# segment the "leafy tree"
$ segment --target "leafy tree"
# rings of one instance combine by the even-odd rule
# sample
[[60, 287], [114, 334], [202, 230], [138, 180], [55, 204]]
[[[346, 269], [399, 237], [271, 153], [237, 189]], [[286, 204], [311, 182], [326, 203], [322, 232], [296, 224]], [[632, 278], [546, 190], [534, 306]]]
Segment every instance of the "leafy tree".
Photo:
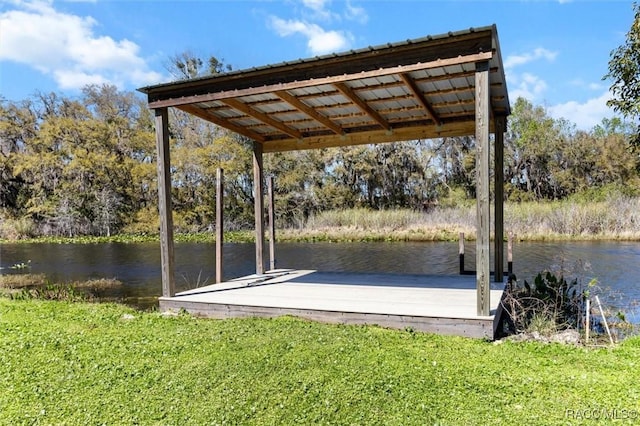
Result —
[[565, 192], [553, 172], [561, 168], [563, 159], [560, 155], [566, 143], [566, 136], [563, 132], [562, 124], [549, 117], [543, 107], [535, 107], [527, 100], [523, 98], [518, 98], [513, 106], [505, 139], [505, 180], [508, 184], [506, 190], [507, 197], [514, 199], [551, 199], [564, 197]]
[[[640, 120], [640, 4], [634, 3], [633, 7], [635, 16], [630, 29], [626, 36], [626, 42], [611, 52], [609, 64], [609, 72], [603, 78], [613, 80], [610, 90], [614, 97], [606, 103], [616, 111], [631, 119]], [[638, 126], [635, 137], [633, 141], [636, 146], [640, 146], [640, 123]]]
[[[198, 231], [211, 228], [215, 221], [216, 171], [220, 166], [225, 172], [225, 226], [232, 228], [240, 227], [252, 223], [252, 207], [253, 203], [251, 154], [252, 144], [247, 140], [211, 123], [176, 109], [171, 109], [169, 127], [172, 155], [172, 173], [173, 187], [172, 196], [175, 214], [174, 221], [179, 230]], [[190, 79], [230, 71], [232, 67], [212, 55], [207, 61], [198, 57], [192, 52], [186, 51], [169, 58], [167, 68], [175, 78], [182, 79]]]
[[20, 194], [24, 186], [24, 180], [15, 173], [16, 158], [23, 151], [27, 141], [34, 137], [38, 130], [37, 118], [32, 108], [31, 102], [27, 101], [16, 103], [12, 103], [1, 100], [0, 105], [0, 208], [10, 215], [17, 216], [20, 212]]
[[1, 112], [0, 127], [3, 143], [3, 167], [3, 176], [4, 215], [10, 217], [29, 217], [40, 233], [69, 235], [86, 234], [110, 235], [129, 223], [135, 212], [152, 202], [149, 197], [155, 190], [154, 142], [150, 113], [142, 101], [129, 92], [119, 92], [114, 86], [86, 86], [82, 100], [73, 100], [54, 94], [38, 94], [33, 101], [3, 104]]

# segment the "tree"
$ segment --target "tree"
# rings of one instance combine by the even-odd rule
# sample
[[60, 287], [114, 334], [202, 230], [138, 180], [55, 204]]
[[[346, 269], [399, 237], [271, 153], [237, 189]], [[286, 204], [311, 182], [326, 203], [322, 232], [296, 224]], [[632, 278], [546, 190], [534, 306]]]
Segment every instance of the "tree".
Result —
[[471, 198], [475, 198], [475, 142], [474, 138], [466, 136], [460, 137], [449, 137], [436, 140], [436, 145], [432, 147], [434, 154], [438, 156], [437, 160], [441, 171], [441, 183], [449, 193], [453, 188], [459, 188], [463, 190], [466, 197]]
[[[611, 57], [609, 63], [609, 72], [602, 78], [614, 80], [610, 90], [614, 97], [607, 102], [607, 105], [613, 107], [615, 111], [622, 113], [625, 117], [637, 120], [640, 120], [640, 4], [634, 3], [633, 7], [635, 14], [631, 27], [626, 36], [626, 42], [611, 52]], [[640, 123], [639, 123], [633, 143], [637, 146], [640, 146]]]
[[204, 76], [218, 74], [232, 70], [232, 65], [225, 64], [223, 60], [219, 60], [214, 56], [210, 56], [206, 63], [206, 68], [203, 68], [206, 62], [192, 52], [188, 50], [170, 57], [165, 67], [176, 79], [191, 79]]
[[328, 201], [323, 190], [326, 170], [323, 150], [304, 150], [270, 154], [265, 157], [265, 171], [274, 178], [275, 205], [276, 225], [281, 226], [301, 226], [309, 216], [316, 213], [323, 208], [323, 201]]
[[509, 198], [518, 200], [529, 199], [550, 199], [559, 198], [565, 195], [563, 190], [559, 186], [554, 173], [561, 165], [562, 159], [559, 155], [567, 141], [562, 132], [562, 126], [548, 115], [543, 107], [535, 107], [527, 100], [523, 98], [518, 98], [513, 108], [505, 139], [505, 180], [507, 184], [506, 193]]
[[30, 102], [12, 103], [1, 100], [0, 105], [0, 209], [12, 216], [18, 216], [20, 212], [19, 197], [24, 187], [24, 181], [20, 176], [15, 174], [16, 157], [23, 151], [27, 141], [34, 137], [38, 130], [37, 119]]

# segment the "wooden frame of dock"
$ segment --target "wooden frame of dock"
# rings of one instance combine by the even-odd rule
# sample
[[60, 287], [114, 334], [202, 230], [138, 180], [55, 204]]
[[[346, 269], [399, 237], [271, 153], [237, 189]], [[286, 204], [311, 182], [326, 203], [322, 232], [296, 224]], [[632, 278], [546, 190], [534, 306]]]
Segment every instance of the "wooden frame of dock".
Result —
[[[466, 325], [470, 317], [487, 319], [496, 313], [491, 301], [500, 295], [492, 293], [490, 286], [490, 133], [494, 132], [494, 276], [496, 282], [502, 283], [504, 266], [503, 183], [503, 139], [510, 108], [497, 30], [493, 25], [336, 54], [147, 87], [139, 89], [148, 96], [149, 107], [155, 110], [157, 148], [163, 296], [160, 300], [161, 309], [182, 308], [203, 312], [181, 294], [175, 295], [175, 271], [168, 120], [168, 107], [177, 108], [252, 139], [255, 206], [256, 278], [265, 275], [265, 238], [263, 154], [274, 152], [433, 138], [476, 135], [476, 189], [477, 205], [475, 289], [466, 289], [466, 295], [475, 301], [475, 311], [471, 307], [463, 320]], [[299, 306], [273, 311], [266, 306], [254, 305], [247, 311], [255, 314], [280, 312], [300, 315], [310, 309]], [[222, 214], [220, 201], [217, 228], [219, 270], [215, 279], [222, 282]], [[322, 319], [345, 317], [346, 311], [323, 310]], [[360, 311], [357, 322], [378, 321]], [[432, 293], [445, 305], [455, 305], [453, 301]], [[432, 276], [430, 288], [441, 288]], [[385, 289], [391, 293], [396, 286], [388, 284]]]

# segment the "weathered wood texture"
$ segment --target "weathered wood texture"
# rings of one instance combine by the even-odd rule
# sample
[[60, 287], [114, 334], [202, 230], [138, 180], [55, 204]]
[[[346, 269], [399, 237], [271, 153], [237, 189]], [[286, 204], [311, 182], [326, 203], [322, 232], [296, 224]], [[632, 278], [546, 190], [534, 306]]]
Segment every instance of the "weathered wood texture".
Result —
[[494, 318], [480, 318], [476, 319], [431, 317], [419, 316], [345, 312], [273, 307], [236, 305], [196, 302], [186, 302], [178, 300], [162, 300], [160, 302], [160, 310], [164, 312], [184, 310], [190, 314], [207, 318], [221, 319], [251, 317], [275, 318], [282, 316], [292, 316], [332, 324], [353, 324], [372, 325], [403, 330], [409, 328], [417, 331], [437, 334], [477, 338], [494, 339]]
[[465, 272], [465, 240], [464, 242], [465, 237], [464, 233], [460, 232], [459, 235], [459, 272], [462, 276]]
[[454, 136], [466, 136], [474, 133], [473, 76], [476, 62], [489, 62], [489, 87], [493, 113], [497, 115], [509, 115], [510, 109], [496, 26], [469, 29], [319, 57], [218, 74], [205, 78], [175, 82], [142, 88], [152, 108], [176, 107], [264, 144], [263, 153], [292, 150]]
[[160, 224], [161, 262], [162, 290], [162, 294], [169, 297], [175, 295], [175, 271], [173, 225], [171, 190], [170, 153], [168, 123], [168, 113], [167, 108], [159, 108], [154, 111], [155, 118], [157, 160], [158, 186]]
[[490, 230], [489, 175], [489, 124], [490, 120], [489, 99], [489, 85], [488, 74], [489, 66], [487, 62], [480, 62], [476, 64], [475, 90], [476, 106], [475, 110], [476, 116], [476, 196], [477, 200], [476, 251], [477, 306], [478, 315], [488, 315], [490, 303], [489, 283], [490, 279], [490, 254], [489, 250]]
[[263, 145], [254, 141], [253, 157], [254, 185], [254, 203], [255, 225], [255, 239], [256, 261], [256, 273], [261, 275], [264, 271], [264, 214], [263, 161]]
[[[179, 84], [173, 84], [176, 90], [171, 93], [165, 90], [171, 97], [167, 99], [157, 99], [152, 93], [154, 88], [145, 88], [149, 96], [149, 107], [157, 108], [186, 105], [204, 102], [233, 99], [240, 97], [253, 96], [284, 90], [289, 91], [297, 89], [327, 85], [333, 85], [362, 79], [383, 77], [393, 75], [453, 66], [458, 66], [469, 63], [492, 59], [494, 55], [489, 51], [472, 54], [445, 59], [440, 59], [403, 65], [390, 65], [382, 68], [378, 63], [375, 70], [363, 70], [366, 65], [362, 59], [351, 65], [350, 73], [339, 69], [329, 71], [327, 68], [316, 71], [323, 74], [323, 76], [308, 78], [310, 74], [308, 70], [302, 78], [298, 78], [295, 69], [290, 68], [269, 84], [260, 85], [260, 77], [247, 74], [253, 80], [244, 82], [237, 78], [225, 83], [221, 78], [217, 79], [216, 83], [220, 84], [220, 89], [211, 93], [201, 94], [195, 93], [187, 95], [189, 89], [181, 88]], [[255, 86], [243, 88], [238, 86], [249, 83]], [[188, 84], [193, 91], [195, 84], [190, 81]], [[418, 54], [424, 55], [425, 51]], [[330, 72], [334, 74], [326, 76]]]
[[513, 232], [509, 232], [508, 237], [507, 255], [508, 269], [509, 274], [513, 274], [513, 241], [514, 237]]
[[216, 269], [216, 282], [219, 283], [223, 281], [223, 255], [224, 233], [224, 174], [223, 169], [219, 168], [217, 169], [216, 192]]
[[269, 236], [270, 270], [276, 269], [276, 261], [275, 246], [276, 236], [275, 217], [274, 180], [273, 176], [269, 176], [268, 181], [268, 195], [269, 203], [268, 212], [269, 232]]
[[500, 116], [495, 118], [494, 171], [494, 192], [495, 196], [494, 203], [494, 269], [495, 273], [494, 278], [495, 282], [503, 283], [504, 259], [504, 133], [506, 130], [506, 117]]

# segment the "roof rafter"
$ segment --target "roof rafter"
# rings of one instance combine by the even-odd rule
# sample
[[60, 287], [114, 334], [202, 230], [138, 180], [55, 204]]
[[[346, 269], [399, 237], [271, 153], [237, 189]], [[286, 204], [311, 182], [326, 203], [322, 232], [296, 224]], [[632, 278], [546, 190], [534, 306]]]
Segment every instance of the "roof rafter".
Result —
[[246, 127], [237, 125], [230, 121], [219, 117], [193, 105], [181, 105], [176, 107], [188, 113], [237, 133], [261, 143], [265, 142], [266, 138], [262, 135], [251, 130]]
[[263, 122], [283, 132], [291, 137], [298, 139], [302, 139], [303, 135], [297, 130], [287, 126], [281, 122], [262, 112], [252, 108], [248, 105], [236, 99], [223, 99], [222, 102], [223, 102], [231, 107]]
[[363, 111], [369, 116], [377, 123], [386, 130], [390, 132], [391, 127], [387, 120], [382, 117], [376, 110], [372, 108], [353, 91], [350, 87], [343, 83], [334, 83], [334, 86], [346, 97], [352, 101]]
[[349, 133], [344, 136], [337, 135], [318, 137], [308, 137], [302, 140], [294, 140], [272, 141], [263, 145], [265, 153], [312, 149], [326, 148], [331, 147], [393, 142], [454, 136], [458, 136], [461, 134], [472, 134], [475, 128], [475, 123], [470, 121], [460, 122], [446, 123], [442, 126], [437, 128], [433, 126], [416, 128], [410, 127], [394, 129], [392, 131], [380, 130], [372, 130], [355, 133]]
[[409, 88], [410, 90], [427, 112], [435, 123], [440, 126], [442, 123], [438, 115], [417, 85], [415, 81], [411, 77], [408, 73], [401, 73], [400, 76], [404, 82]]
[[149, 107], [155, 109], [176, 107], [259, 142], [264, 152], [292, 149], [305, 149], [322, 146], [346, 146], [351, 144], [380, 142], [430, 137], [473, 135], [478, 62], [488, 64], [489, 119], [509, 115], [510, 109], [496, 26], [477, 28], [306, 59], [146, 87], [139, 90], [148, 95]]
[[345, 132], [340, 126], [318, 112], [313, 108], [304, 103], [294, 96], [285, 91], [276, 91], [274, 94], [292, 106], [307, 114], [307, 115], [339, 135], [343, 135]]

